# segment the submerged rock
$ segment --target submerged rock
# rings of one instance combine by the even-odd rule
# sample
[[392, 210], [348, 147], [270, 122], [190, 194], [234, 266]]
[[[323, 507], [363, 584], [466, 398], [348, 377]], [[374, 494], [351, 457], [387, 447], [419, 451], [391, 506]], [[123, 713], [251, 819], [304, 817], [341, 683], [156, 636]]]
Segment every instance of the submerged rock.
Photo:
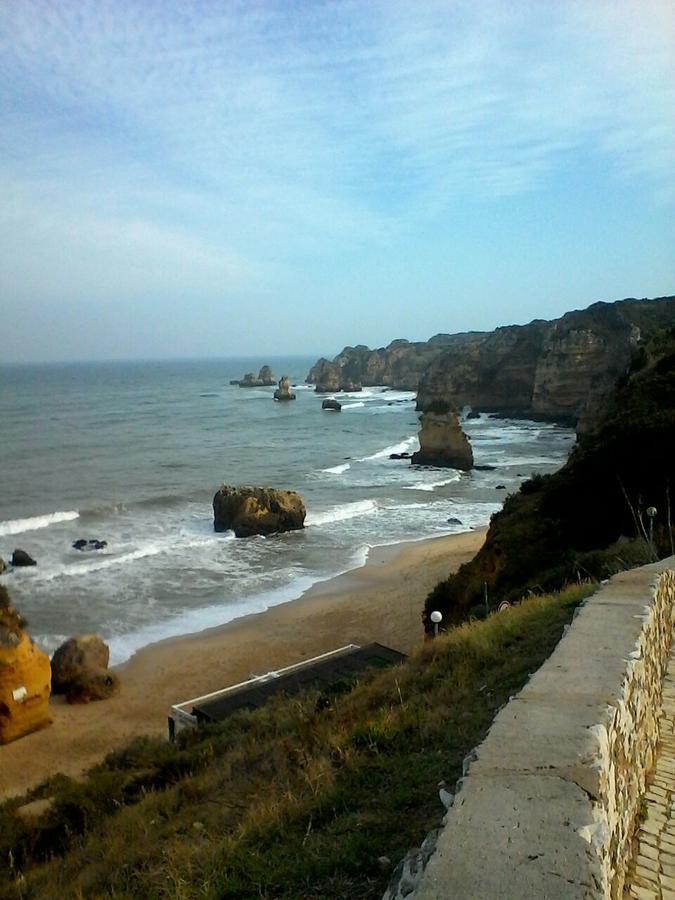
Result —
[[253, 535], [265, 535], [299, 529], [303, 529], [306, 512], [305, 506], [301, 496], [296, 492], [276, 489], [267, 487], [222, 485], [214, 496], [213, 504], [214, 514], [214, 531], [219, 532], [233, 530], [237, 537], [245, 537]]
[[119, 680], [115, 674], [108, 670], [109, 656], [109, 648], [99, 636], [94, 634], [73, 636], [57, 649], [53, 655], [51, 662], [53, 692], [65, 694], [68, 703], [78, 703], [104, 699], [113, 695], [119, 688]]
[[278, 401], [287, 401], [296, 399], [296, 394], [291, 389], [289, 382], [288, 376], [282, 376], [274, 393], [274, 399]]
[[25, 551], [21, 549], [14, 549], [11, 561], [12, 566], [33, 566], [37, 564], [35, 560]]
[[334, 398], [328, 398], [323, 400], [322, 405], [322, 410], [327, 410], [340, 411], [342, 407], [340, 403]]
[[442, 413], [426, 412], [421, 417], [421, 428], [419, 433], [420, 449], [411, 456], [412, 464], [431, 465], [437, 467], [448, 467], [466, 471], [473, 467], [473, 452], [468, 439], [460, 426], [457, 413], [452, 411]]
[[107, 545], [107, 541], [95, 539], [78, 539], [71, 544], [73, 548], [81, 551], [90, 550], [99, 550], [104, 549]]
[[0, 744], [6, 743], [52, 723], [49, 711], [50, 680], [51, 674], [48, 657], [39, 650], [25, 631], [26, 623], [22, 616], [11, 606], [7, 590], [3, 587], [0, 591]]

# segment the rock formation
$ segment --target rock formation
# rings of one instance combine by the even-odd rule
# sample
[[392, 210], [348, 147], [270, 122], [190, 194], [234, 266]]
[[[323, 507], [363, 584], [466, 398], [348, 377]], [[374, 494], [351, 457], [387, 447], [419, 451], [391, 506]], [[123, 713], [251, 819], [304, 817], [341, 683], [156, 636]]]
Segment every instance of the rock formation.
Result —
[[419, 433], [420, 449], [411, 456], [412, 464], [452, 468], [467, 471], [473, 467], [473, 455], [471, 446], [459, 423], [459, 418], [455, 411], [451, 410], [446, 412], [426, 412], [421, 415], [421, 428]]
[[270, 367], [266, 365], [261, 367], [258, 375], [258, 379], [262, 382], [264, 386], [271, 386], [275, 384], [275, 380], [274, 376]]
[[25, 631], [26, 621], [12, 608], [6, 588], [0, 586], [0, 744], [7, 743], [51, 723], [49, 711], [50, 675], [49, 658], [37, 648]]
[[96, 539], [78, 539], [72, 543], [72, 547], [80, 551], [95, 550], [100, 550], [107, 547], [107, 541]]
[[237, 537], [245, 537], [253, 535], [266, 535], [303, 528], [306, 512], [303, 500], [297, 492], [282, 490], [266, 487], [222, 485], [214, 496], [213, 504], [214, 514], [214, 530], [218, 532], [233, 530]]
[[420, 381], [417, 408], [426, 411], [439, 402], [461, 408], [468, 405], [479, 411], [554, 421], [577, 426], [579, 433], [589, 430], [602, 417], [618, 379], [624, 374], [639, 343], [649, 339], [656, 329], [675, 321], [675, 296], [651, 300], [625, 300], [614, 303], [597, 303], [584, 310], [570, 312], [551, 322], [536, 320], [525, 326], [509, 326], [484, 335], [477, 335], [447, 350], [428, 367]]
[[230, 384], [242, 387], [253, 387], [272, 386], [276, 383], [270, 367], [266, 365], [260, 368], [257, 378], [253, 372], [246, 373], [241, 380], [231, 380]]
[[115, 673], [108, 670], [109, 656], [109, 648], [97, 634], [75, 636], [69, 639], [56, 650], [51, 660], [52, 680], [52, 689], [55, 694], [64, 693], [69, 703], [79, 703], [104, 699], [111, 696], [119, 690], [119, 680]]
[[13, 552], [11, 560], [11, 564], [16, 567], [25, 566], [32, 566], [36, 565], [36, 561], [25, 551], [17, 548]]
[[341, 411], [341, 404], [334, 398], [328, 398], [323, 400], [322, 405], [322, 409], [324, 410]]
[[331, 361], [322, 358], [311, 369], [306, 379], [308, 383], [316, 385], [317, 392], [335, 392], [340, 389], [353, 390], [349, 385], [360, 386], [386, 385], [398, 390], [416, 390], [420, 377], [430, 362], [446, 349], [474, 339], [474, 335], [438, 335], [425, 342], [412, 342], [402, 339], [394, 340], [385, 348], [372, 350], [366, 346], [347, 347]]
[[340, 391], [340, 384], [341, 374], [340, 367], [324, 358], [321, 358], [312, 369], [307, 378], [307, 382], [315, 384], [315, 391], [318, 393], [334, 393]]
[[[426, 600], [426, 615], [436, 608], [443, 613], [445, 623], [456, 623], [484, 607], [484, 590], [494, 602], [519, 599], [528, 593], [555, 590], [581, 576], [602, 580], [622, 568], [649, 562], [657, 554], [672, 554], [672, 486], [675, 482], [675, 326], [659, 331], [639, 350], [626, 377], [622, 379], [607, 406], [607, 414], [599, 425], [581, 436], [566, 464], [554, 474], [534, 477], [506, 499], [502, 510], [492, 517], [486, 540], [479, 553], [446, 581], [439, 583]], [[656, 510], [651, 527], [645, 510], [651, 506]]]
[[584, 310], [570, 312], [554, 321], [535, 320], [527, 325], [501, 327], [494, 331], [437, 335], [426, 342], [413, 343], [400, 339], [374, 351], [363, 345], [347, 347], [331, 361], [321, 358], [310, 371], [306, 381], [316, 385], [317, 392], [331, 393], [356, 386], [385, 385], [404, 390], [418, 390], [417, 409], [427, 411], [439, 403], [460, 409], [468, 405], [476, 411], [576, 424], [580, 434], [598, 423], [619, 377], [625, 373], [637, 346], [650, 338], [654, 331], [675, 321], [675, 296], [648, 300], [629, 299], [610, 303], [597, 303]]
[[296, 399], [296, 395], [291, 389], [288, 376], [282, 376], [274, 393], [274, 399], [278, 401], [287, 401]]

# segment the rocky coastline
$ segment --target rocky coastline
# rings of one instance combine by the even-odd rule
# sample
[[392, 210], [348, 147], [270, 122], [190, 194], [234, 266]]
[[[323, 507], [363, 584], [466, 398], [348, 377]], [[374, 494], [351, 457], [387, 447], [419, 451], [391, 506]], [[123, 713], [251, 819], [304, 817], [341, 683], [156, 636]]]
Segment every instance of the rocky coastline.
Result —
[[372, 350], [363, 345], [345, 347], [333, 360], [319, 359], [306, 378], [320, 392], [334, 392], [381, 384], [397, 389], [417, 391], [417, 409], [430, 412], [439, 405], [459, 411], [469, 406], [473, 410], [505, 416], [555, 422], [577, 428], [579, 433], [586, 433], [598, 424], [610, 400], [618, 380], [625, 374], [636, 351], [660, 328], [675, 322], [675, 296], [652, 299], [628, 299], [612, 302], [598, 302], [582, 310], [571, 311], [556, 320], [535, 320], [528, 324], [500, 327], [491, 332], [473, 332], [436, 335], [426, 342], [394, 341], [386, 347]]

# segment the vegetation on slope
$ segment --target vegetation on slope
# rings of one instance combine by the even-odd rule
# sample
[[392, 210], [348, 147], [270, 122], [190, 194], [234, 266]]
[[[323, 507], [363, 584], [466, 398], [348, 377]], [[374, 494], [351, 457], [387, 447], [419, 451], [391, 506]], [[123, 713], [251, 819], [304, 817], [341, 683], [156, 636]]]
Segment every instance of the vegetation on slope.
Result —
[[[619, 570], [673, 553], [673, 532], [671, 524], [671, 486], [675, 485], [675, 327], [660, 332], [640, 350], [627, 375], [619, 385], [611, 408], [600, 426], [581, 439], [564, 467], [552, 475], [535, 477], [524, 483], [518, 493], [507, 498], [502, 510], [492, 518], [485, 544], [476, 556], [433, 590], [425, 603], [425, 625], [429, 628], [428, 614], [435, 608], [442, 611], [447, 622], [457, 622], [484, 608], [485, 590], [493, 604], [522, 595], [526, 591], [554, 590], [580, 575], [604, 578]], [[657, 509], [650, 540], [649, 506]]]
[[[453, 783], [460, 777], [463, 758], [484, 737], [496, 712], [550, 654], [577, 605], [591, 588], [579, 584], [558, 595], [539, 597], [478, 622], [467, 623], [427, 643], [404, 664], [362, 681], [350, 693], [319, 697], [316, 693], [276, 700], [257, 712], [238, 713], [220, 727], [193, 731], [176, 746], [152, 739], [137, 740], [122, 752], [112, 754], [81, 783], [59, 775], [26, 797], [0, 806], [0, 896], [10, 898], [116, 897], [121, 898], [322, 898], [379, 898], [398, 860], [438, 824], [444, 810], [438, 798], [438, 781]], [[51, 808], [29, 820], [16, 814], [19, 804], [40, 797], [53, 797]]]

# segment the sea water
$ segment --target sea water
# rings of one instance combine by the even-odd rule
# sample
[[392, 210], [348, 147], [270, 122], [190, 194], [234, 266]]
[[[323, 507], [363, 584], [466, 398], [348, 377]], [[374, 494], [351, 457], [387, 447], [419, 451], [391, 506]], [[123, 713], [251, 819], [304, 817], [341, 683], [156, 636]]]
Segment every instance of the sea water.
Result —
[[[303, 381], [316, 357], [4, 366], [0, 370], [0, 556], [7, 561], [17, 546], [37, 559], [37, 567], [12, 569], [0, 577], [24, 615], [38, 644], [49, 652], [73, 633], [98, 632], [110, 643], [112, 662], [121, 662], [140, 647], [165, 637], [199, 631], [295, 598], [313, 584], [362, 564], [372, 547], [485, 527], [507, 494], [533, 473], [551, 472], [562, 464], [573, 442], [572, 431], [554, 425], [481, 416], [464, 422], [478, 464], [496, 468], [464, 474], [450, 469], [419, 468], [389, 455], [418, 449], [414, 394], [377, 387], [339, 396], [342, 412], [321, 411], [322, 397]], [[212, 496], [221, 483], [271, 485], [300, 491], [308, 508], [305, 530], [280, 535], [242, 539], [213, 532]], [[287, 374], [295, 385], [296, 402], [273, 402], [273, 388], [241, 388], [228, 382], [269, 363], [277, 377]], [[78, 552], [71, 544], [79, 538], [108, 541], [104, 550]]]

